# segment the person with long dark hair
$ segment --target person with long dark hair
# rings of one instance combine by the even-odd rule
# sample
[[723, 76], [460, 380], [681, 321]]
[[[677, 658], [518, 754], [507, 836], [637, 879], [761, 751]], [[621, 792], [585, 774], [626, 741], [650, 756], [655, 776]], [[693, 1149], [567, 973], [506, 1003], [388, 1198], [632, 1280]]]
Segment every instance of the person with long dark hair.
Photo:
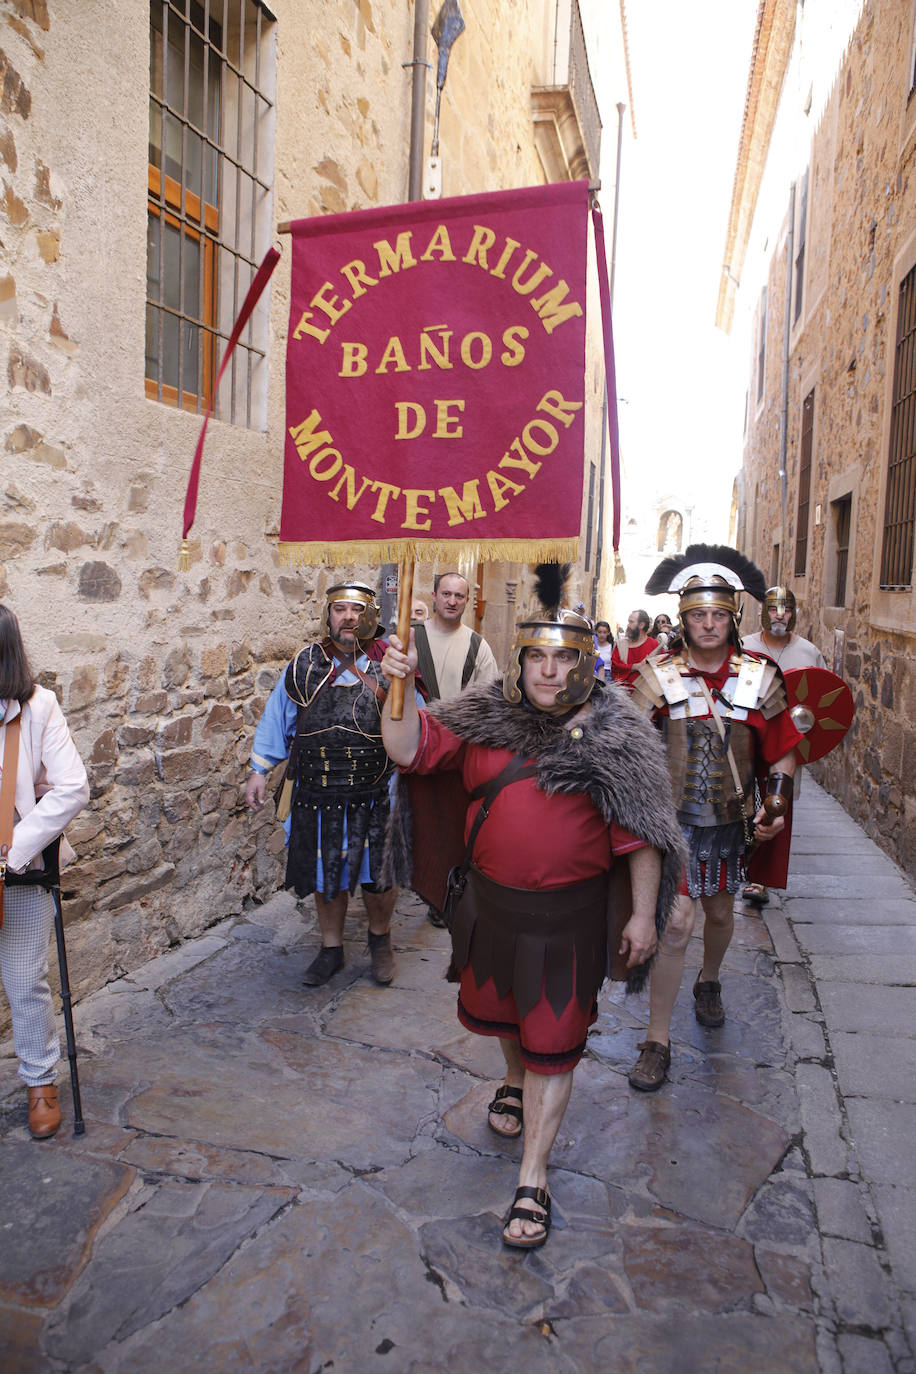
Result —
[[671, 620], [666, 614], [660, 613], [655, 618], [649, 632], [650, 637], [655, 638], [661, 648], [667, 650], [669, 646], [669, 641], [672, 637], [674, 632]]
[[611, 627], [608, 621], [600, 620], [595, 622], [595, 650], [599, 661], [595, 669], [596, 674], [601, 680], [605, 680], [610, 671], [610, 667], [614, 644], [611, 634]]
[[[12, 840], [7, 857], [7, 873], [20, 874], [31, 868], [42, 868], [42, 850], [62, 834], [66, 826], [90, 800], [87, 775], [54, 693], [35, 682], [15, 615], [0, 602], [0, 781], [5, 764], [8, 729], [19, 719]], [[20, 1061], [19, 1074], [28, 1088], [30, 1134], [37, 1139], [49, 1138], [58, 1130], [61, 1118], [55, 1082], [60, 1049], [48, 979], [47, 950], [54, 917], [52, 895], [40, 885], [5, 883], [3, 895], [3, 922], [0, 928], [0, 974], [11, 1008], [15, 1051]], [[73, 855], [62, 847], [61, 862]]]

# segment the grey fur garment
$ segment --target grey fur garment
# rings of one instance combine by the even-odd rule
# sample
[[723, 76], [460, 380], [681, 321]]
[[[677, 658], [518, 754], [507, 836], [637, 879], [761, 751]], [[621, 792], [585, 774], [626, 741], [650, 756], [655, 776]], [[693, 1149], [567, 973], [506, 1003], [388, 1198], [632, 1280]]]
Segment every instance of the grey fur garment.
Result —
[[[624, 688], [597, 681], [586, 708], [579, 715], [583, 738], [575, 740], [560, 718], [527, 706], [512, 706], [504, 700], [500, 682], [472, 686], [457, 697], [433, 703], [428, 711], [467, 742], [495, 749], [507, 749], [525, 759], [538, 759], [537, 786], [547, 793], [586, 793], [606, 823], [613, 821], [662, 852], [662, 873], [656, 912], [656, 927], [661, 933], [678, 891], [685, 860], [681, 828], [675, 815], [663, 743], [652, 723], [634, 706]], [[409, 825], [403, 788], [399, 788], [398, 808], [389, 835], [388, 861], [393, 877], [403, 886], [410, 886]], [[628, 975], [627, 991], [637, 991], [646, 980], [645, 965]]]

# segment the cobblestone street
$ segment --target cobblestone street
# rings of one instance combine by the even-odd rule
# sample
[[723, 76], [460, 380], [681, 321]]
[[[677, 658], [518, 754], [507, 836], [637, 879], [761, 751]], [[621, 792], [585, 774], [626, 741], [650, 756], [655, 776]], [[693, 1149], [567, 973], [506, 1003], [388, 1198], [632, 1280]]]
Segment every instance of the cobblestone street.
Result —
[[[527, 1255], [503, 1249], [499, 1219], [513, 1196], [518, 1148], [487, 1131], [485, 1106], [502, 1068], [498, 1045], [465, 1034], [454, 1016], [454, 988], [442, 981], [447, 940], [410, 893], [399, 902], [394, 930], [399, 972], [390, 989], [371, 983], [359, 904], [347, 922], [347, 966], [322, 990], [304, 989], [300, 976], [317, 942], [313, 907], [282, 893], [87, 998], [76, 1010], [86, 1135], [72, 1137], [69, 1092], [61, 1075], [64, 1127], [51, 1143], [31, 1142], [10, 1043], [0, 1061], [0, 1179], [4, 1242], [0, 1252], [0, 1369], [23, 1374], [39, 1371], [316, 1371], [593, 1371], [875, 1374], [912, 1371], [916, 1323], [914, 1144], [916, 1136], [916, 896], [904, 876], [810, 778], [796, 814], [791, 886], [758, 915], [741, 914], [722, 980], [728, 1021], [720, 1031], [704, 1031], [693, 1018], [688, 971], [676, 1014], [671, 1083], [654, 1096], [632, 1093], [624, 1077], [645, 1029], [646, 1000], [606, 992], [552, 1160], [555, 1227], [545, 1248]], [[699, 964], [695, 938], [687, 969]]]

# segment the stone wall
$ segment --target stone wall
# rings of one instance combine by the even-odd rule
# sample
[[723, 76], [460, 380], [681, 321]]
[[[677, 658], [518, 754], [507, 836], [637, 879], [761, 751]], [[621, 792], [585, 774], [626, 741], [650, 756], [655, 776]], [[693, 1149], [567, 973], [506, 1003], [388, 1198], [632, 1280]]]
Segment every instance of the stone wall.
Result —
[[[764, 403], [757, 409], [751, 393], [738, 534], [770, 579], [773, 544], [781, 545], [779, 577], [797, 592], [800, 632], [813, 640], [853, 689], [857, 714], [845, 743], [812, 770], [892, 857], [916, 874], [916, 660], [916, 608], [913, 591], [879, 592], [877, 570], [881, 554], [897, 291], [916, 230], [916, 98], [911, 98], [912, 9], [887, 0], [872, 0], [865, 8], [810, 146], [811, 183], [804, 307], [789, 336], [789, 391], [785, 504], [778, 472], [788, 223], [767, 226], [774, 248], [769, 259], [767, 371]], [[804, 576], [795, 575], [802, 406], [813, 388], [815, 406], [807, 564]], [[849, 495], [853, 506], [846, 596], [836, 604], [836, 543], [831, 503]]]
[[[325, 587], [343, 574], [375, 580], [377, 568], [288, 570], [277, 553], [284, 424], [284, 345], [289, 297], [288, 258], [272, 280], [266, 421], [260, 429], [210, 422], [188, 574], [176, 571], [184, 488], [201, 419], [144, 397], [144, 374], [149, 65], [149, 0], [126, 0], [117, 7], [5, 0], [0, 18], [0, 341], [9, 391], [0, 414], [0, 598], [18, 613], [35, 670], [57, 692], [91, 776], [92, 805], [71, 829], [79, 863], [65, 878], [73, 988], [78, 996], [274, 889], [282, 876], [282, 836], [267, 812], [253, 821], [240, 801], [253, 725], [285, 659], [316, 630]], [[401, 201], [407, 190], [413, 7], [399, 0], [271, 0], [276, 20], [275, 221]], [[467, 30], [453, 49], [440, 127], [445, 195], [543, 182], [534, 143], [530, 96], [544, 14], [535, 0], [476, 0], [464, 6]], [[509, 568], [501, 586], [487, 580], [494, 623], [501, 633], [519, 573]], [[600, 405], [598, 374], [590, 365], [591, 434]], [[427, 92], [427, 152], [435, 82]]]

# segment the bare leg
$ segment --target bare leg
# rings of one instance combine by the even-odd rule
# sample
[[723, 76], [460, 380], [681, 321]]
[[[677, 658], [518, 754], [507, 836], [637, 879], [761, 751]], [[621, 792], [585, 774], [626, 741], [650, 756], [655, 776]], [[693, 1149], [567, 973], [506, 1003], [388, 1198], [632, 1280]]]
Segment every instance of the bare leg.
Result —
[[388, 891], [374, 893], [363, 890], [363, 898], [368, 920], [368, 929], [374, 935], [383, 935], [389, 931], [391, 919], [397, 897], [397, 889], [393, 888]]
[[[527, 1069], [524, 1082], [525, 1120], [525, 1141], [519, 1175], [519, 1186], [546, 1188], [548, 1158], [567, 1107], [573, 1080], [573, 1072], [547, 1075], [534, 1073]], [[515, 1219], [507, 1226], [508, 1234], [516, 1238], [538, 1235], [543, 1225], [533, 1217], [531, 1222]], [[525, 1199], [519, 1205], [535, 1210], [536, 1205]]]
[[718, 980], [721, 965], [732, 938], [734, 929], [734, 895], [726, 892], [721, 892], [709, 897], [705, 897], [701, 899], [705, 917], [703, 936], [704, 944], [704, 956], [700, 977], [702, 981]]
[[671, 1018], [682, 978], [687, 947], [695, 924], [697, 903], [695, 899], [681, 893], [678, 897], [659, 945], [658, 955], [650, 977], [650, 1015], [646, 1039], [664, 1045], [669, 1043]]
[[317, 912], [323, 947], [328, 948], [341, 947], [343, 942], [344, 921], [348, 903], [348, 892], [339, 892], [334, 898], [328, 900], [316, 891], [315, 896]]
[[[500, 1039], [500, 1044], [506, 1063], [507, 1072], [503, 1081], [506, 1086], [523, 1089], [525, 1082], [525, 1071], [518, 1042], [512, 1039]], [[489, 1124], [497, 1133], [513, 1136], [518, 1134], [516, 1119], [510, 1115], [491, 1113], [488, 1117]]]
[[507, 1067], [506, 1082], [516, 1086], [524, 1086], [525, 1071], [518, 1041], [514, 1039], [500, 1039], [500, 1045]]

